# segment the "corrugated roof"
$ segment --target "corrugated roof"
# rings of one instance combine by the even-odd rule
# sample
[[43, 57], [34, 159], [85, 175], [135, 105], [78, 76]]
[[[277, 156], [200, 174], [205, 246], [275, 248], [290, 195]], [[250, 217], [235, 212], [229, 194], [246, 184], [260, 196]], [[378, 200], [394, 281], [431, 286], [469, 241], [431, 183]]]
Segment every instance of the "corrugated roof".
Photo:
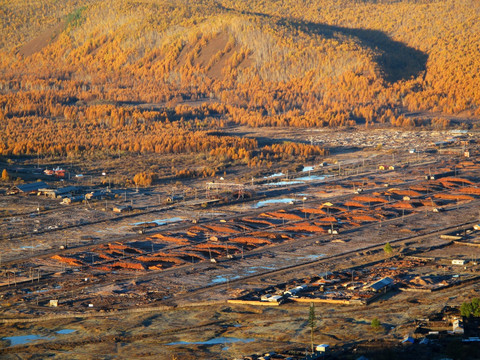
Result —
[[386, 277], [368, 286], [370, 288], [376, 291], [377, 291], [385, 287], [393, 284], [394, 282], [394, 280], [388, 277]]
[[22, 192], [27, 192], [36, 191], [40, 189], [41, 188], [48, 188], [48, 186], [46, 183], [42, 182], [34, 182], [36, 183], [31, 183], [18, 185], [13, 188], [15, 188]]
[[73, 192], [78, 190], [78, 187], [74, 186], [69, 186], [65, 187], [56, 189], [57, 194], [62, 194], [70, 192]]

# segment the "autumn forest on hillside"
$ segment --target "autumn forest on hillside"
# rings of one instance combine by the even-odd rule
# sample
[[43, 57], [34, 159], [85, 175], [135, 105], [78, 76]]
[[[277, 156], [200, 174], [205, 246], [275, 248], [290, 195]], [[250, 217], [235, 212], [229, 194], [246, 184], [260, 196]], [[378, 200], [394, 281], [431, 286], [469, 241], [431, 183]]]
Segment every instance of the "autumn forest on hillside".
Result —
[[[169, 171], [176, 177], [213, 176], [235, 163], [253, 168], [269, 168], [277, 160], [303, 162], [324, 157], [328, 152], [320, 146], [306, 143], [261, 144], [253, 139], [230, 135], [228, 129], [235, 126], [312, 128], [383, 127], [444, 129], [450, 127], [476, 127], [475, 119], [480, 116], [480, 5], [478, 1], [440, 0], [406, 0], [242, 1], [220, 0], [182, 1], [154, 0], [122, 1], [74, 0], [66, 1], [0, 0], [0, 81], [0, 154], [6, 157], [32, 156], [91, 157], [112, 157], [124, 154], [199, 155], [197, 169], [172, 165]], [[156, 174], [145, 169], [144, 178], [154, 179]]]

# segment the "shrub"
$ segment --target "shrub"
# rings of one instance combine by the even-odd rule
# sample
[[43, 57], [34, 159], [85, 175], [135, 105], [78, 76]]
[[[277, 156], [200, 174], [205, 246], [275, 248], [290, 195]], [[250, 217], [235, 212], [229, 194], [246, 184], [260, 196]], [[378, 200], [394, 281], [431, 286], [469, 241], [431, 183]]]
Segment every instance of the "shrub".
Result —
[[379, 329], [381, 325], [379, 320], [377, 319], [379, 318], [374, 318], [371, 322], [371, 327], [376, 330], [378, 330]]
[[480, 298], [473, 298], [471, 302], [466, 302], [461, 305], [460, 310], [462, 316], [467, 317], [480, 317]]

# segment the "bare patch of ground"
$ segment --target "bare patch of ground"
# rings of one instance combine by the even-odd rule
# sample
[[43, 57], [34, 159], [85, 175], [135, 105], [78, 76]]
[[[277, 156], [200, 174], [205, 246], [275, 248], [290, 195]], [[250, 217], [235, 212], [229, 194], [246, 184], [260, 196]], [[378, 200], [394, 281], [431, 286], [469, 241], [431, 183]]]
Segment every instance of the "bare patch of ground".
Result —
[[58, 35], [62, 32], [65, 27], [65, 22], [63, 21], [56, 25], [42, 32], [36, 37], [25, 44], [19, 49], [19, 53], [24, 56], [27, 57], [35, 53], [41, 51], [45, 47], [55, 40]]

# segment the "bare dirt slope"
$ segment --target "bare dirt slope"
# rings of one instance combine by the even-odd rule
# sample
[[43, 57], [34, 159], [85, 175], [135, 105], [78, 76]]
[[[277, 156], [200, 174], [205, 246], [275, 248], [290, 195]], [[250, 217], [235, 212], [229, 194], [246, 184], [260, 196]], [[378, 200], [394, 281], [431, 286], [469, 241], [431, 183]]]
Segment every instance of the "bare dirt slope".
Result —
[[49, 44], [56, 39], [58, 35], [62, 32], [65, 27], [65, 23], [63, 20], [54, 26], [47, 29], [42, 32], [36, 37], [22, 46], [19, 50], [18, 53], [24, 56], [27, 57], [31, 55], [40, 51]]

